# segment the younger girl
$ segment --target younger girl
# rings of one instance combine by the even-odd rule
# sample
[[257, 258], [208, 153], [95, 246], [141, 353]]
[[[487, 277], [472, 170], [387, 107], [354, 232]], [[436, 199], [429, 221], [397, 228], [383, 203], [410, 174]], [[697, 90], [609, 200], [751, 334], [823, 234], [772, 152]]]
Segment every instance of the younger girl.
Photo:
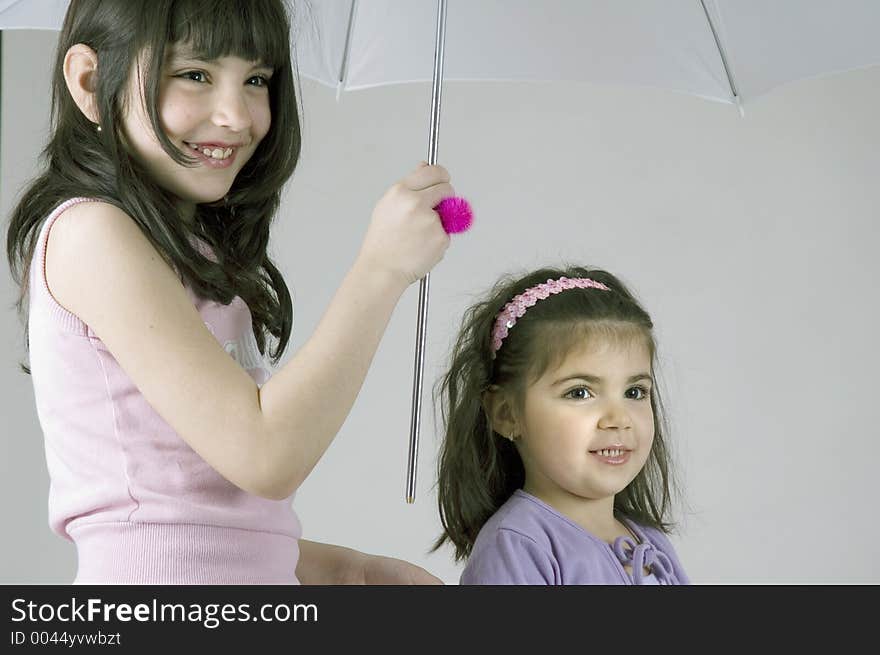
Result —
[[689, 582], [669, 540], [670, 461], [662, 427], [661, 403], [653, 374], [656, 350], [650, 317], [621, 282], [606, 271], [573, 267], [566, 269], [540, 269], [519, 279], [499, 281], [488, 298], [467, 310], [448, 370], [439, 385], [445, 432], [439, 463], [439, 509], [444, 532], [434, 549], [449, 541], [454, 545], [456, 561], [467, 558], [461, 584], [683, 584]]
[[[433, 207], [454, 192], [442, 167], [421, 166], [390, 189], [376, 205], [361, 250], [312, 337], [287, 364], [271, 376], [263, 354], [279, 360], [289, 340], [293, 313], [287, 285], [267, 254], [270, 225], [300, 153], [300, 131], [289, 42], [289, 18], [281, 0], [71, 0], [60, 36], [53, 83], [53, 132], [45, 153], [49, 168], [23, 195], [11, 218], [6, 250], [28, 308], [30, 366], [50, 477], [49, 516], [52, 529], [77, 544], [77, 583], [373, 583], [440, 582], [422, 569], [399, 561], [303, 540], [290, 499], [327, 448], [352, 407], [394, 307], [407, 286], [425, 275], [441, 258], [449, 242]], [[358, 217], [344, 216], [339, 229], [358, 229]]]

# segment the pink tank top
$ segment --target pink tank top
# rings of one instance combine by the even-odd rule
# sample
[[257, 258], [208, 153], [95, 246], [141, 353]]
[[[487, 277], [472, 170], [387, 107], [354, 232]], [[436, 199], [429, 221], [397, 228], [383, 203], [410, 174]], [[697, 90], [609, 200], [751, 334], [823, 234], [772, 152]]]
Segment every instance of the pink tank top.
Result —
[[[45, 274], [47, 238], [55, 220], [66, 208], [89, 199], [76, 197], [55, 208], [42, 227], [29, 274], [29, 350], [36, 404], [44, 439], [50, 483], [49, 522], [53, 531], [75, 543], [78, 555], [77, 584], [295, 584], [301, 526], [292, 507], [292, 497], [282, 501], [264, 499], [241, 490], [215, 471], [154, 411], [101, 340], [84, 322], [57, 303], [49, 291]], [[257, 347], [248, 306], [237, 296], [228, 306], [199, 298], [187, 287], [188, 294], [207, 327], [225, 349], [261, 386], [271, 374]]]

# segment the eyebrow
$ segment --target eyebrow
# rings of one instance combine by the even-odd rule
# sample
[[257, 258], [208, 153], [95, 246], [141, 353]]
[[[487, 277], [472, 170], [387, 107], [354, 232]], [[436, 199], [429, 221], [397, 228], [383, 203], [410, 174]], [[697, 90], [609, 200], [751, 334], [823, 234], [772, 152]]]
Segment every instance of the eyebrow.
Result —
[[[179, 50], [173, 49], [169, 49], [166, 53], [166, 61], [177, 63], [187, 61], [195, 61], [207, 63], [211, 63], [216, 60], [211, 60], [200, 54], [188, 49], [183, 49]], [[260, 61], [252, 65], [252, 69], [266, 70], [274, 73], [275, 68]]]
[[[584, 380], [592, 384], [602, 384], [602, 378], [600, 377], [584, 373], [575, 373], [552, 383], [552, 386], [556, 386], [575, 380]], [[647, 373], [638, 373], [628, 378], [625, 384], [631, 384], [639, 381], [646, 380], [653, 383], [653, 379], [651, 375]]]

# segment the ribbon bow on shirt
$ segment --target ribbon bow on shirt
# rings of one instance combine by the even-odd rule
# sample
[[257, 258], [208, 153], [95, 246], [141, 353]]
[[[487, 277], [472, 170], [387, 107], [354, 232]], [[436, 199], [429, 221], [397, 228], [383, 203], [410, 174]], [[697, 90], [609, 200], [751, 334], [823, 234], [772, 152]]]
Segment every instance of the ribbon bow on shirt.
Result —
[[632, 538], [623, 536], [616, 539], [612, 547], [615, 554], [624, 566], [631, 565], [633, 581], [637, 585], [643, 585], [645, 577], [644, 571], [647, 566], [661, 585], [679, 584], [674, 572], [672, 561], [666, 554], [656, 548], [649, 542], [636, 544]]

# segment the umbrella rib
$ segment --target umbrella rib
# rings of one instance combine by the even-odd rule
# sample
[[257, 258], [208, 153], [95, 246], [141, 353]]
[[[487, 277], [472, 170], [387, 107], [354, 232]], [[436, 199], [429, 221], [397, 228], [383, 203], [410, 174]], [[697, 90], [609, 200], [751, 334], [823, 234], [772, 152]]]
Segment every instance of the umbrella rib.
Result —
[[739, 101], [739, 95], [731, 68], [728, 63], [727, 55], [717, 31], [714, 25], [710, 14], [706, 6], [705, 0], [700, 0], [703, 11], [711, 31], [722, 62], [723, 67], [725, 72], [732, 95], [735, 100]]
[[19, 4], [20, 0], [12, 0], [12, 1], [8, 3], [5, 7], [0, 8], [0, 12], [4, 13], [14, 6], [14, 5]]
[[338, 88], [341, 89], [345, 82], [348, 70], [354, 21], [356, 10], [357, 0], [352, 0], [351, 4], [342, 61], [340, 67], [338, 78]]

